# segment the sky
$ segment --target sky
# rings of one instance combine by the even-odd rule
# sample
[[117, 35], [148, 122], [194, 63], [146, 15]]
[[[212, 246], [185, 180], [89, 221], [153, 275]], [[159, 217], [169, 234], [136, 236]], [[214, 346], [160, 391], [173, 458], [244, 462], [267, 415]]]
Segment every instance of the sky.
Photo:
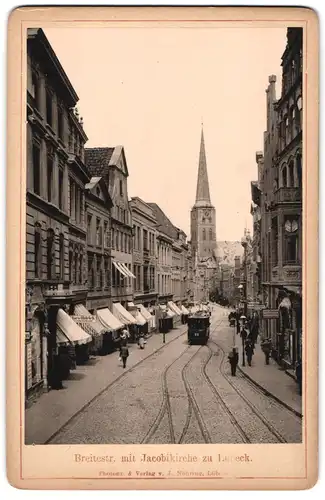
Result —
[[123, 145], [125, 150], [129, 173], [128, 184], [128, 197], [137, 196], [148, 202], [156, 202], [176, 226], [184, 230], [189, 238], [190, 212], [195, 200], [201, 129], [203, 123], [211, 200], [216, 209], [216, 231], [218, 240], [240, 240], [245, 228], [252, 229], [250, 181], [257, 179], [256, 151], [263, 150], [263, 135], [266, 125], [266, 90], [269, 74], [277, 75], [277, 97], [281, 91], [281, 58], [286, 42], [286, 30], [280, 27], [204, 28], [128, 27], [122, 28], [57, 27], [43, 29], [79, 97], [78, 110], [84, 121], [84, 128], [88, 138], [87, 147]]

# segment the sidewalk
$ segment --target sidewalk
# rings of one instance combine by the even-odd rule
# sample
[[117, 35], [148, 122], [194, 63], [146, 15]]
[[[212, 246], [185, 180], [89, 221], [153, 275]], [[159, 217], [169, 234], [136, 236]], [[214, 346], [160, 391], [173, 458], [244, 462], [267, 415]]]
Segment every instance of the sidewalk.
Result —
[[129, 348], [130, 354], [128, 361], [127, 368], [123, 370], [119, 357], [119, 351], [103, 357], [92, 358], [85, 366], [78, 366], [76, 370], [72, 371], [69, 380], [63, 381], [64, 389], [60, 390], [53, 390], [40, 396], [31, 406], [25, 410], [25, 444], [44, 444], [64, 425], [77, 413], [90, 403], [97, 395], [105, 390], [108, 386], [128, 372], [138, 363], [175, 339], [186, 331], [187, 325], [181, 325], [166, 334], [166, 344], [163, 344], [163, 335], [155, 332], [148, 340], [144, 350], [140, 350], [136, 344], [130, 344]]
[[272, 396], [284, 403], [300, 415], [302, 414], [302, 398], [298, 392], [298, 384], [282, 370], [276, 362], [270, 358], [270, 365], [265, 365], [265, 357], [259, 342], [255, 346], [251, 367], [247, 366], [247, 361], [245, 356], [246, 367], [242, 367], [242, 345], [240, 336], [236, 334], [236, 344], [238, 348], [239, 358], [239, 363], [238, 367], [243, 374], [253, 382]]

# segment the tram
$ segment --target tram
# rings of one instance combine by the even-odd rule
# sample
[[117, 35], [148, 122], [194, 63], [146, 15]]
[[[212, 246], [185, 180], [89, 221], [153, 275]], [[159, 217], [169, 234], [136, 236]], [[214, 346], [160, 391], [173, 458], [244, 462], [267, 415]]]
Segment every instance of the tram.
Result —
[[209, 339], [210, 331], [210, 317], [209, 313], [202, 311], [198, 311], [188, 317], [188, 342], [191, 346], [191, 344], [198, 344], [205, 345]]

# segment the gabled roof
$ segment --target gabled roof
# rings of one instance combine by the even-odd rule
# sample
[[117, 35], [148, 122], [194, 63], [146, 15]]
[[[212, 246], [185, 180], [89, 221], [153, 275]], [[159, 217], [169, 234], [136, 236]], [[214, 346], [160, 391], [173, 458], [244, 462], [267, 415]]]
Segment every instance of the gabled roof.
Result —
[[103, 192], [105, 199], [106, 203], [109, 207], [113, 207], [113, 202], [108, 190], [108, 188], [103, 178], [101, 177], [93, 177], [89, 180], [91, 181], [85, 185], [85, 189], [94, 197], [99, 201], [102, 203], [105, 203], [102, 199], [97, 196], [97, 192], [96, 195], [94, 191], [96, 187], [96, 186], [100, 186], [102, 192]]
[[157, 222], [157, 228], [160, 232], [173, 239], [177, 239], [178, 237], [177, 229], [175, 227], [172, 223], [159, 206], [155, 203], [147, 203], [153, 210], [155, 214]]
[[114, 151], [114, 147], [98, 147], [94, 148], [85, 148], [85, 162], [89, 171], [92, 176], [96, 177], [100, 177], [108, 173], [109, 166], [112, 155]]
[[89, 171], [92, 176], [105, 176], [108, 172], [110, 167], [118, 167], [121, 171], [121, 161], [124, 166], [124, 172], [127, 177], [128, 175], [128, 171], [125, 154], [123, 146], [116, 146], [114, 147], [105, 147], [85, 148], [85, 162]]

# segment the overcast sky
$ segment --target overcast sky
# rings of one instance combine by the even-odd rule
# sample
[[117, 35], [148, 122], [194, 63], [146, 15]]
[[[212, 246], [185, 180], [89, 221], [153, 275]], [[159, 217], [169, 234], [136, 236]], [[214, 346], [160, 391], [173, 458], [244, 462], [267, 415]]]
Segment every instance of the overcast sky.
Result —
[[129, 172], [128, 187], [129, 197], [138, 196], [145, 201], [156, 202], [176, 226], [181, 227], [189, 236], [189, 214], [195, 200], [201, 125], [203, 119], [211, 198], [216, 210], [218, 240], [240, 240], [245, 226], [252, 228], [250, 209], [250, 181], [257, 178], [255, 152], [263, 149], [263, 134], [266, 118], [266, 90], [269, 75], [276, 74], [278, 95], [281, 81], [281, 58], [286, 42], [286, 30], [282, 28], [158, 28], [60, 28], [43, 29], [80, 99], [78, 106], [89, 140], [85, 147], [124, 145]]

